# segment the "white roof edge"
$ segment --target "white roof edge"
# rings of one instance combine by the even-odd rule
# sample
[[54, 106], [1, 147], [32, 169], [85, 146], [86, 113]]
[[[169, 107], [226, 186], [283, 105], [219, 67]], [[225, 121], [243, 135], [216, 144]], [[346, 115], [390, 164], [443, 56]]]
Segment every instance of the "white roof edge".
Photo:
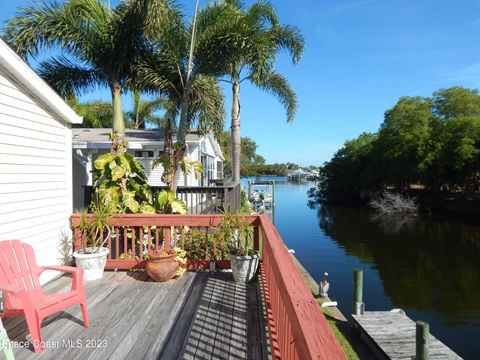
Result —
[[70, 107], [36, 72], [32, 70], [30, 66], [21, 59], [19, 55], [10, 48], [4, 40], [0, 38], [0, 67], [4, 69], [13, 81], [17, 82], [33, 95], [39, 102], [66, 123], [75, 124], [82, 124], [83, 118], [77, 115]]
[[225, 160], [224, 156], [219, 143], [215, 136], [211, 133], [208, 133], [210, 140], [212, 143], [214, 150], [215, 151], [217, 156], [223, 161]]
[[[94, 140], [82, 140], [72, 139], [72, 148], [75, 149], [103, 149], [103, 148], [107, 149], [111, 149], [111, 141], [109, 140], [102, 141]], [[144, 146], [163, 146], [164, 142], [163, 140], [161, 141], [151, 141], [147, 142], [145, 141], [133, 141], [133, 143], [142, 145], [142, 150]], [[192, 141], [186, 140], [187, 145], [192, 145], [200, 143], [198, 140]], [[138, 148], [131, 148], [130, 145], [132, 142], [127, 143], [127, 149], [132, 150], [138, 150]]]

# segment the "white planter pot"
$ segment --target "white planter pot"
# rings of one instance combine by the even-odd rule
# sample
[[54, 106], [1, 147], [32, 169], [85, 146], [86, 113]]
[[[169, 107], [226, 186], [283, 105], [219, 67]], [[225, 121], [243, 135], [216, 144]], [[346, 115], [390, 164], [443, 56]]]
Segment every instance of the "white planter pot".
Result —
[[102, 278], [107, 258], [109, 252], [108, 248], [102, 248], [98, 252], [94, 253], [85, 253], [77, 251], [74, 252], [73, 255], [75, 259], [77, 267], [84, 269], [84, 280], [89, 281], [96, 280]]
[[259, 262], [259, 256], [258, 254], [251, 256], [239, 256], [231, 254], [229, 255], [233, 276], [235, 281], [241, 283], [247, 283], [252, 280], [256, 273], [258, 268]]

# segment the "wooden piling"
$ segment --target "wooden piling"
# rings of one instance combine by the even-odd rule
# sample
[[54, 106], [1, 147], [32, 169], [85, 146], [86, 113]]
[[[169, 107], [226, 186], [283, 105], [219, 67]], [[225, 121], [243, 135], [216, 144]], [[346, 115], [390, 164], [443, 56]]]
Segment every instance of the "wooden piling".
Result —
[[353, 290], [354, 294], [353, 301], [353, 314], [358, 315], [363, 314], [364, 310], [363, 295], [363, 270], [359, 269], [354, 269], [353, 272]]
[[416, 360], [429, 360], [429, 323], [421, 321], [416, 321]]

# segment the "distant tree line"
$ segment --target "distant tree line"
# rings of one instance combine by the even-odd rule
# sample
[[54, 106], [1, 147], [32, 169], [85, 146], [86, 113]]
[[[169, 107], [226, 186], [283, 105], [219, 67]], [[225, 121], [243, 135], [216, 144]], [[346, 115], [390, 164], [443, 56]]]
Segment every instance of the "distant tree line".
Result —
[[[263, 175], [286, 176], [290, 170], [295, 170], [300, 168], [299, 165], [289, 162], [285, 164], [281, 163], [267, 164], [265, 158], [256, 152], [258, 147], [255, 141], [247, 137], [241, 137], [240, 173], [242, 177], [247, 176], [259, 176]], [[222, 150], [223, 156], [225, 157], [224, 166], [224, 174], [227, 178], [232, 176], [232, 161], [231, 136], [230, 132], [223, 132], [216, 135], [218, 141]], [[315, 169], [315, 167], [311, 167], [310, 168]]]
[[322, 201], [339, 203], [344, 202], [366, 201], [385, 189], [409, 190], [413, 187], [429, 192], [456, 192], [473, 193], [479, 191], [480, 168], [480, 97], [477, 90], [460, 87], [437, 90], [432, 97], [403, 97], [390, 109], [385, 112], [384, 120], [377, 133], [363, 133], [355, 139], [347, 141], [320, 170], [321, 179], [318, 188], [311, 190], [310, 195]]

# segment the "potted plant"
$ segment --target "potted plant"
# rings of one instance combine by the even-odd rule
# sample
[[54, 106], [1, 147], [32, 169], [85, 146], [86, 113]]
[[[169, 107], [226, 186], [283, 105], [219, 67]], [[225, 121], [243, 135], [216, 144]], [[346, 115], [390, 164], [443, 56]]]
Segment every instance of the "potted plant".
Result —
[[164, 250], [149, 250], [146, 256], [146, 262], [145, 267], [148, 274], [155, 282], [166, 282], [174, 277], [178, 277], [185, 273], [187, 260], [186, 257], [186, 252], [180, 248], [174, 247], [168, 251]]
[[98, 202], [91, 205], [92, 212], [91, 216], [86, 208], [81, 214], [79, 223], [77, 226], [81, 233], [82, 247], [73, 253], [77, 267], [84, 269], [84, 281], [90, 281], [102, 278], [109, 250], [104, 246], [107, 240], [112, 235], [112, 229], [109, 222], [115, 211], [109, 203]]
[[258, 251], [251, 248], [252, 242], [252, 230], [248, 225], [245, 218], [241, 215], [235, 214], [224, 213], [220, 222], [219, 228], [222, 235], [228, 245], [229, 256], [233, 277], [236, 282], [243, 283], [247, 283], [253, 279], [256, 274], [258, 268], [260, 257]]

